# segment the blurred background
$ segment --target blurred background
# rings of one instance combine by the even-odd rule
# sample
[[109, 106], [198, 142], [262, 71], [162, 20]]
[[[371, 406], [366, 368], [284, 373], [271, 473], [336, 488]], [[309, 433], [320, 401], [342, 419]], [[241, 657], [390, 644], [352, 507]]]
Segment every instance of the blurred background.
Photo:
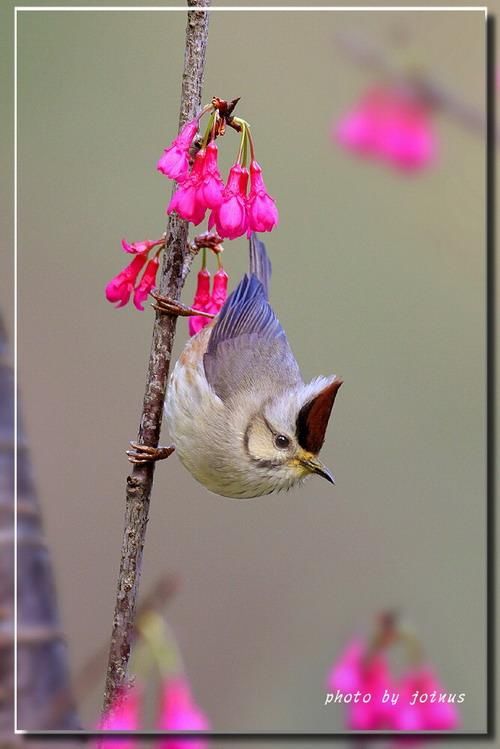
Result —
[[[485, 24], [482, 12], [244, 12], [212, 13], [203, 99], [242, 97], [236, 114], [250, 121], [266, 182], [280, 209], [280, 226], [265, 239], [273, 264], [272, 301], [306, 378], [335, 372], [344, 379], [321, 456], [338, 479], [335, 488], [316, 478], [292, 493], [237, 503], [209, 494], [190, 477], [174, 455], [156, 471], [141, 588], [146, 593], [163, 574], [174, 574], [178, 584], [166, 610], [193, 692], [215, 731], [335, 732], [345, 730], [343, 710], [324, 704], [327, 672], [355, 631], [369, 630], [377, 611], [396, 608], [411, 622], [446, 691], [467, 693], [461, 709], [461, 729], [478, 733], [486, 729], [485, 577], [485, 282], [485, 143], [482, 134], [443, 112], [432, 112], [438, 159], [412, 175], [350, 153], [331, 138], [332, 127], [380, 77], [356, 63], [335, 41], [339, 33], [358, 34], [381, 47], [394, 66], [415, 66], [482, 113], [485, 105]], [[174, 12], [22, 12], [18, 18], [19, 312], [19, 380], [22, 403], [73, 674], [77, 674], [110, 636], [122, 532], [127, 443], [136, 436], [151, 337], [152, 311], [114, 310], [104, 298], [104, 285], [126, 262], [119, 241], [160, 237], [172, 185], [154, 169], [159, 155], [176, 134], [186, 13]], [[86, 728], [98, 723], [105, 661], [78, 708]], [[224, 264], [234, 286], [247, 267], [247, 242], [225, 242]], [[219, 146], [226, 172], [237, 152], [238, 137], [229, 131]], [[1, 278], [2, 314], [12, 323], [10, 273]], [[187, 338], [187, 324], [177, 324], [176, 356]], [[183, 299], [190, 302], [194, 286], [190, 277]], [[152, 706], [144, 727], [155, 727]]]

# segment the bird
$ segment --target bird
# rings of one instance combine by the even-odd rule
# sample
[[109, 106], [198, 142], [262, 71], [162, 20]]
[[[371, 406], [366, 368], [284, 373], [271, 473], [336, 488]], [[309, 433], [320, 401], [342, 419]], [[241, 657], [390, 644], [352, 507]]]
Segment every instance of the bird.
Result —
[[317, 377], [308, 383], [304, 382], [284, 331], [269, 302], [271, 264], [264, 244], [254, 232], [249, 238], [249, 270], [226, 300], [218, 315], [187, 342], [170, 377], [165, 404], [166, 420], [180, 461], [195, 479], [211, 492], [228, 498], [248, 499], [290, 489], [315, 474], [334, 484], [335, 478], [317, 456], [321, 450], [335, 399], [342, 382], [336, 375]]

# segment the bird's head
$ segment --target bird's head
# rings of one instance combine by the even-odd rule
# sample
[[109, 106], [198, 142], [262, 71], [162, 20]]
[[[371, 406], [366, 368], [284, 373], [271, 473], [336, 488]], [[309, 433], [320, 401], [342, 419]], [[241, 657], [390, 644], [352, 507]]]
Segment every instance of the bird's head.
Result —
[[267, 399], [260, 410], [255, 413], [250, 420], [244, 436], [245, 450], [255, 470], [266, 476], [272, 486], [269, 491], [287, 488], [312, 474], [316, 474], [335, 484], [334, 477], [318, 457], [325, 438], [325, 434], [337, 392], [343, 382], [339, 379], [319, 377], [311, 382]]

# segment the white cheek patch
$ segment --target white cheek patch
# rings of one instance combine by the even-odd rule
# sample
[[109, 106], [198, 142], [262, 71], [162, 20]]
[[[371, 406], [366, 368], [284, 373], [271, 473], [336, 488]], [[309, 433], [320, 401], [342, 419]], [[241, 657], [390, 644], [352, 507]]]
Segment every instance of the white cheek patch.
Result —
[[246, 448], [249, 455], [253, 460], [262, 461], [282, 462], [283, 455], [278, 451], [274, 445], [272, 434], [262, 420], [260, 419], [254, 421], [250, 424], [246, 436]]

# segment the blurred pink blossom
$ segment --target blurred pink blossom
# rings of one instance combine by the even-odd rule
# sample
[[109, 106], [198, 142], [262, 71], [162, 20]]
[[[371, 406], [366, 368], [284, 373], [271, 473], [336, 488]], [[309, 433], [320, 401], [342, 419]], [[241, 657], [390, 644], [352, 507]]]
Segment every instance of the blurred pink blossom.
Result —
[[338, 690], [344, 693], [371, 693], [371, 700], [366, 703], [362, 701], [348, 703], [347, 708], [346, 725], [353, 730], [380, 730], [390, 727], [394, 707], [390, 702], [382, 702], [382, 698], [386, 690], [390, 692], [394, 691], [394, 685], [385, 656], [381, 653], [369, 654], [365, 643], [360, 639], [356, 638], [350, 642], [330, 671], [327, 682], [328, 689], [332, 692]]
[[445, 694], [443, 688], [431, 666], [427, 665], [421, 665], [410, 670], [402, 676], [399, 686], [401, 707], [395, 714], [395, 730], [415, 731], [424, 730], [433, 731], [450, 730], [457, 727], [460, 721], [458, 709], [455, 704], [447, 701], [447, 697], [440, 702], [440, 696]]
[[434, 161], [437, 151], [437, 144], [431, 119], [429, 107], [420, 99], [410, 93], [394, 88], [377, 87], [369, 90], [354, 108], [332, 126], [332, 136], [345, 148], [353, 151], [364, 157], [373, 157], [387, 162], [404, 172], [412, 172], [427, 167]]
[[[207, 717], [195, 703], [187, 681], [184, 677], [179, 676], [168, 680], [163, 683], [162, 688], [158, 726], [159, 730], [168, 731], [210, 731], [210, 724]], [[158, 744], [158, 749], [201, 749], [205, 749], [208, 745], [208, 741], [202, 737], [187, 739], [182, 736], [164, 736]]]
[[[396, 630], [387, 629], [378, 633], [384, 636], [370, 645], [360, 638], [353, 639], [344, 650], [329, 672], [327, 680], [330, 702], [338, 701], [346, 708], [345, 725], [352, 730], [431, 731], [443, 731], [455, 728], [460, 724], [459, 712], [455, 702], [457, 695], [450, 695], [445, 692], [432, 667], [426, 664], [409, 665], [397, 679], [392, 673], [387, 659], [387, 646], [405, 636]], [[406, 640], [408, 648], [413, 649], [417, 643], [414, 638]]]
[[[141, 693], [137, 686], [133, 686], [122, 693], [115, 702], [111, 709], [104, 716], [98, 725], [98, 729], [104, 731], [135, 731], [139, 730], [139, 714]], [[115, 749], [133, 749], [136, 745], [137, 739], [129, 736], [115, 737], [108, 743]]]

